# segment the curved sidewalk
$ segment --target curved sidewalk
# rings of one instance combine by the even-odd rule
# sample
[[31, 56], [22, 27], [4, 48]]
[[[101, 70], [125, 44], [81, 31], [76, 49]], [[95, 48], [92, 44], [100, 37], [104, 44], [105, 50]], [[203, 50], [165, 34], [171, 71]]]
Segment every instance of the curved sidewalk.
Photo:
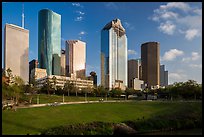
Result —
[[[57, 102], [61, 104], [58, 105], [57, 106], [69, 104], [79, 104], [94, 103], [99, 103], [114, 102], [129, 102], [132, 100], [115, 100], [117, 101], [113, 100], [109, 100], [111, 101], [86, 101], [72, 102], [63, 102], [65, 103], [61, 102]], [[48, 103], [44, 104], [37, 104], [25, 106], [19, 106], [15, 108], [29, 108], [38, 107], [49, 106], [50, 104], [54, 104], [52, 103]]]

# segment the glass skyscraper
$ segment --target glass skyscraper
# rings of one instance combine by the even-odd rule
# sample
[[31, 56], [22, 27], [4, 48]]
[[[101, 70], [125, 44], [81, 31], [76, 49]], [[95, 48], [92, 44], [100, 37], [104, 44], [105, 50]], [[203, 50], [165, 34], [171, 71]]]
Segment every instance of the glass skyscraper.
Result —
[[38, 20], [38, 56], [39, 68], [41, 68], [46, 69], [47, 73], [47, 75], [60, 75], [61, 69], [60, 56], [61, 58], [61, 15], [58, 14], [48, 9], [43, 9], [39, 11]]
[[105, 87], [106, 88], [113, 89], [111, 88], [115, 87], [117, 81], [120, 81], [123, 85], [127, 87], [127, 37], [124, 29], [119, 19], [114, 19], [116, 20], [113, 20], [107, 24], [105, 26], [101, 31], [101, 85]]

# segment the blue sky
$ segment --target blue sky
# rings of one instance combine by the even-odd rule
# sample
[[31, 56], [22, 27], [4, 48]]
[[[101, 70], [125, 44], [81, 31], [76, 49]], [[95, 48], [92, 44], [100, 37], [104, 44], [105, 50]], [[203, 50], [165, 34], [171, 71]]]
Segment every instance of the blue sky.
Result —
[[[161, 64], [164, 64], [169, 73], [169, 83], [184, 81], [191, 79], [198, 81], [200, 84], [202, 81], [202, 7], [202, 2], [195, 2], [185, 3], [181, 2], [177, 3], [173, 2], [165, 3], [167, 2], [82, 2], [78, 3], [66, 2], [24, 2], [25, 28], [29, 30], [30, 34], [29, 53], [29, 61], [38, 57], [38, 11], [44, 8], [47, 8], [61, 15], [62, 22], [61, 27], [61, 33], [62, 49], [65, 49], [65, 40], [80, 39], [86, 43], [86, 72], [87, 76], [91, 71], [96, 71], [98, 78], [98, 82], [100, 85], [100, 31], [107, 23], [116, 18], [120, 19], [125, 29], [128, 40], [128, 59], [133, 59], [140, 58], [141, 54], [141, 44], [150, 41], [156, 41], [160, 43], [160, 56]], [[15, 24], [21, 26], [22, 2], [2, 2], [2, 67], [3, 65], [3, 51], [4, 29], [5, 23]]]

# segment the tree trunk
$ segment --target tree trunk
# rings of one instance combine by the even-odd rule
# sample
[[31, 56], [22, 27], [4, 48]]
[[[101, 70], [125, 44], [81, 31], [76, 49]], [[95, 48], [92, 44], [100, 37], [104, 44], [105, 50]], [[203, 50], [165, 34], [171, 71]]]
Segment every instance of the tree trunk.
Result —
[[30, 105], [32, 103], [32, 99], [33, 97], [32, 95], [29, 101]]

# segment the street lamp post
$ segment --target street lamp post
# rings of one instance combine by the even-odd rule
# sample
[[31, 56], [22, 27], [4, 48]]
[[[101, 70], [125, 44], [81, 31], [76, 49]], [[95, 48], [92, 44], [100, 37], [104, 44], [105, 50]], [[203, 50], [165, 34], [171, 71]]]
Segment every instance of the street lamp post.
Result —
[[39, 104], [39, 93], [37, 96], [37, 104]]
[[64, 93], [63, 95], [63, 104], [64, 102]]

